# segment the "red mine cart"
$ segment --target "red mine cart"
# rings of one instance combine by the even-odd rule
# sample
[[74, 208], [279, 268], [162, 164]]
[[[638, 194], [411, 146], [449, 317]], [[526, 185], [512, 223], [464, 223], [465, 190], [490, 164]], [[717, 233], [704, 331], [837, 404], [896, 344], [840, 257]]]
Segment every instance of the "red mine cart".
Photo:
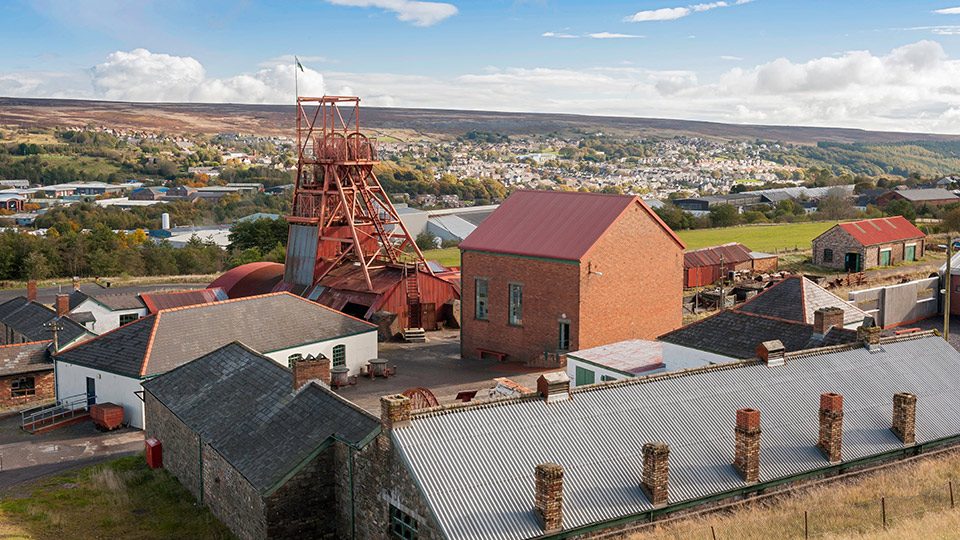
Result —
[[150, 438], [145, 441], [146, 451], [146, 459], [149, 466], [154, 469], [162, 468], [162, 446], [160, 441], [155, 438]]
[[124, 412], [123, 407], [112, 403], [104, 403], [90, 406], [90, 415], [97, 429], [101, 431], [108, 431], [120, 428], [124, 419]]

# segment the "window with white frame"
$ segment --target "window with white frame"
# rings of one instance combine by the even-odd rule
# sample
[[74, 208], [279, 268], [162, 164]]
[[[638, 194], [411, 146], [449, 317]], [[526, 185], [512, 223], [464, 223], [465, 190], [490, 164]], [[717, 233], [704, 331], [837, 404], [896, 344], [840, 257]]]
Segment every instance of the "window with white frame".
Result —
[[522, 290], [523, 286], [520, 284], [510, 284], [509, 289], [509, 324], [514, 325], [522, 325]]

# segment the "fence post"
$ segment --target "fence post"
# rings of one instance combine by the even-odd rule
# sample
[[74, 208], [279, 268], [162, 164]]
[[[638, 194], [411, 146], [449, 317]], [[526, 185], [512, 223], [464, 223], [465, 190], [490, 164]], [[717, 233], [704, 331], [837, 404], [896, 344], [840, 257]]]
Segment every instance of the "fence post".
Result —
[[882, 520], [883, 528], [886, 529], [886, 520], [885, 501], [885, 497], [881, 497], [882, 516]]
[[808, 513], [805, 509], [804, 514], [804, 537], [805, 539], [809, 538], [808, 523]]
[[951, 508], [955, 508], [954, 494], [952, 485], [952, 481], [951, 481], [947, 484], [949, 484], [950, 500], [951, 504]]
[[717, 538], [714, 526], [711, 526], [711, 530], [712, 538], [713, 540], [717, 540]]

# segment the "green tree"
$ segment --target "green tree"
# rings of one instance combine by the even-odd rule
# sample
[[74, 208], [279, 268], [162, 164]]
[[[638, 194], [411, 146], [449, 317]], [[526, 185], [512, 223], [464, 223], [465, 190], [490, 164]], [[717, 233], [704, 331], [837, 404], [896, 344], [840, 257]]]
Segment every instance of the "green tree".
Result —
[[437, 247], [437, 237], [431, 232], [424, 231], [416, 236], [415, 243], [421, 251], [436, 249]]
[[916, 208], [912, 203], [906, 200], [901, 199], [899, 200], [895, 200], [887, 204], [883, 209], [888, 216], [902, 216], [911, 221], [916, 220]]
[[711, 207], [709, 216], [711, 224], [715, 227], [727, 227], [737, 225], [740, 221], [740, 216], [736, 207], [726, 204], [722, 204]]
[[42, 279], [49, 275], [48, 261], [44, 254], [38, 251], [34, 251], [29, 254], [24, 261], [23, 266], [25, 278], [37, 280]]

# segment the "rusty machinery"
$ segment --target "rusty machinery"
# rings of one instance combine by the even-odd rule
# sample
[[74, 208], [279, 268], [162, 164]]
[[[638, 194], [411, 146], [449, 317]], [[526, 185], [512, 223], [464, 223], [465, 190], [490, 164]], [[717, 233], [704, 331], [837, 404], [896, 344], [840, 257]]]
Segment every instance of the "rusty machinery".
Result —
[[434, 394], [429, 389], [422, 387], [406, 389], [402, 394], [410, 399], [411, 410], [413, 410], [431, 407], [440, 405]]
[[[284, 278], [285, 283], [311, 286], [343, 262], [349, 262], [358, 266], [362, 271], [367, 288], [373, 290], [369, 270], [377, 265], [389, 264], [417, 269], [433, 274], [373, 172], [373, 167], [379, 163], [376, 139], [361, 134], [359, 122], [359, 97], [326, 96], [319, 98], [297, 97], [297, 172], [292, 213], [286, 217], [290, 224], [290, 228]], [[403, 251], [406, 246], [412, 246], [412, 252]]]

